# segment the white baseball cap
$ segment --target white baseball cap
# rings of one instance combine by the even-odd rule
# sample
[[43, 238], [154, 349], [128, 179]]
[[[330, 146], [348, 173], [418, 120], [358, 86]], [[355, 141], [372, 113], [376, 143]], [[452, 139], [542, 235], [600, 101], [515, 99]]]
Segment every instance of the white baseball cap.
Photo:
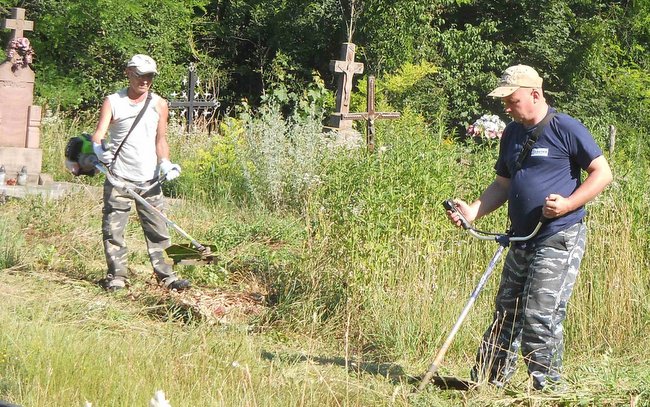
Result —
[[504, 71], [502, 76], [499, 81], [498, 87], [487, 95], [491, 97], [506, 97], [510, 95], [520, 88], [541, 88], [542, 86], [543, 80], [536, 71], [532, 67], [525, 65], [516, 65], [508, 68]]
[[127, 62], [127, 67], [133, 67], [138, 75], [154, 74], [158, 74], [156, 62], [152, 58], [147, 55], [141, 54], [136, 54]]

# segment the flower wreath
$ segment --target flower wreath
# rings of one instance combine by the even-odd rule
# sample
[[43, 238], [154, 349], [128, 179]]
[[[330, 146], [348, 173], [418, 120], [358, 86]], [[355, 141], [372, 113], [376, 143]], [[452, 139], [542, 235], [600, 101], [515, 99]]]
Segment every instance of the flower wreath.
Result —
[[34, 58], [35, 54], [33, 49], [30, 44], [30, 42], [27, 38], [23, 37], [19, 37], [14, 39], [10, 41], [7, 52], [9, 59], [14, 61], [12, 69], [14, 71], [21, 67], [25, 67], [30, 66]]
[[467, 136], [478, 138], [496, 139], [500, 139], [505, 128], [506, 124], [496, 115], [485, 114], [475, 121], [472, 125], [468, 126], [466, 132]]

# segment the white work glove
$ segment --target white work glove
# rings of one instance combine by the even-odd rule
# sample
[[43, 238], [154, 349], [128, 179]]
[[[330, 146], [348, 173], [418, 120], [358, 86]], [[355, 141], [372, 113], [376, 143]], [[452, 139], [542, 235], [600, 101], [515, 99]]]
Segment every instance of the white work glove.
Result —
[[168, 159], [163, 159], [160, 163], [159, 167], [160, 169], [160, 173], [164, 178], [165, 180], [170, 181], [178, 177], [181, 173], [181, 169], [180, 165], [171, 163]]
[[101, 143], [97, 143], [93, 142], [93, 151], [97, 157], [101, 162], [105, 164], [109, 164], [113, 161], [114, 157], [112, 150], [112, 144], [107, 144], [105, 149]]

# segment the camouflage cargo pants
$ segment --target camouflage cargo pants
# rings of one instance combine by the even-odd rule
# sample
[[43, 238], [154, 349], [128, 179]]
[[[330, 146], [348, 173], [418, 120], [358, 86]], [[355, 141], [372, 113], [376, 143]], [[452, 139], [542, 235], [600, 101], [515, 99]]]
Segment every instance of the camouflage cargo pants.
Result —
[[[119, 188], [115, 188], [110, 182], [106, 181], [104, 185], [103, 196], [104, 203], [102, 228], [103, 242], [108, 269], [109, 280], [112, 277], [127, 279], [127, 248], [124, 238], [124, 234], [132, 204], [134, 201], [136, 209], [145, 238], [149, 256], [157, 280], [168, 284], [177, 279], [170, 265], [165, 262], [163, 251], [170, 246], [170, 238], [166, 223], [151, 210], [133, 199], [131, 195]], [[161, 188], [157, 185], [142, 195], [145, 200], [159, 210], [163, 210], [164, 198]], [[131, 183], [146, 190], [152, 182]]]
[[559, 381], [562, 367], [563, 345], [563, 322], [566, 316], [566, 307], [574, 286], [586, 245], [586, 227], [584, 223], [579, 223], [536, 244], [534, 248], [526, 250], [515, 246], [511, 247], [506, 258], [498, 291], [493, 322], [485, 333], [477, 354], [476, 365], [471, 372], [474, 380], [486, 379], [497, 385], [503, 385], [514, 374], [519, 350], [522, 354], [534, 387], [539, 389]]

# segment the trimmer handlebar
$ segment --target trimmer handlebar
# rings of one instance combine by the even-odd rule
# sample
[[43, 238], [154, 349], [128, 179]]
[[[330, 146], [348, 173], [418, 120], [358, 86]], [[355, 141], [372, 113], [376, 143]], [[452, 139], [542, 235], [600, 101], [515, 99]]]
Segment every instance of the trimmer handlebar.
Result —
[[456, 206], [452, 199], [448, 199], [444, 201], [443, 200], [443, 205], [445, 208], [447, 210], [458, 214], [461, 225], [464, 229], [473, 229], [472, 225], [470, 224], [461, 212], [457, 210]]
[[457, 208], [452, 199], [447, 199], [442, 203], [446, 210], [450, 211], [457, 214], [461, 223], [461, 226], [470, 233], [473, 237], [483, 240], [495, 240], [503, 244], [507, 245], [511, 242], [521, 242], [526, 241], [534, 237], [538, 232], [542, 225], [544, 218], [540, 219], [534, 230], [528, 236], [512, 236], [507, 233], [497, 233], [485, 232], [475, 229], [472, 225]]

